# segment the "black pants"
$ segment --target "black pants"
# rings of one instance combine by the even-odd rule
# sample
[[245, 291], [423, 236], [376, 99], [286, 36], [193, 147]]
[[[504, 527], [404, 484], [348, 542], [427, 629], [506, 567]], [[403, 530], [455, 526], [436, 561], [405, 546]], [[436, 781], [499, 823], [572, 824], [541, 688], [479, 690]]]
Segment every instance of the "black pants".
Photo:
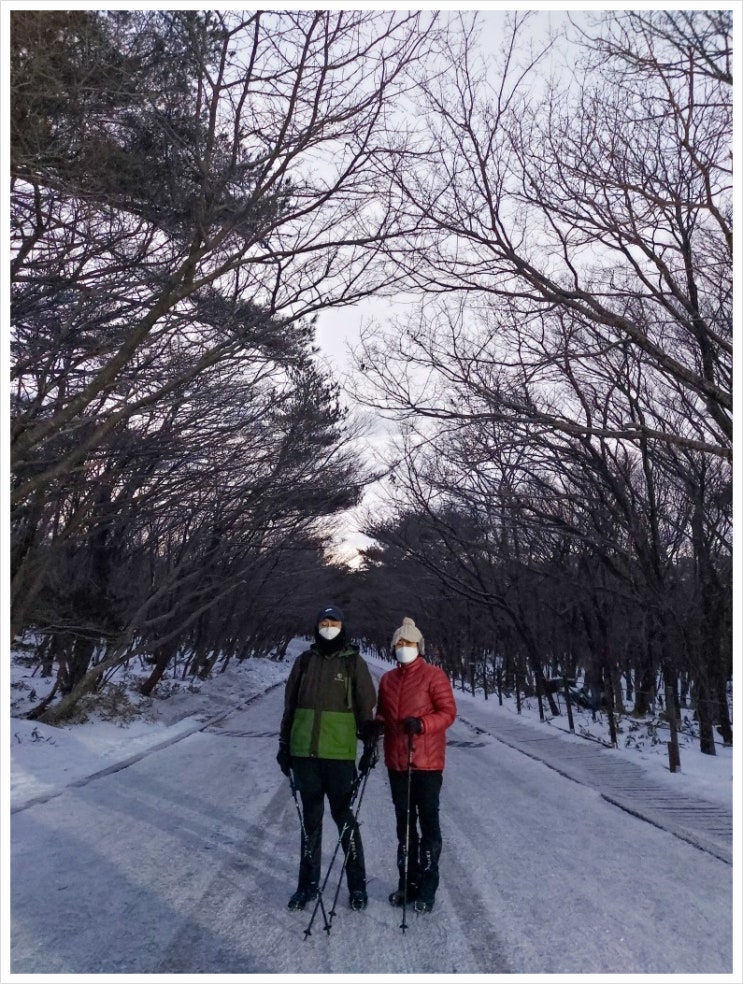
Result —
[[[442, 848], [442, 839], [439, 818], [439, 797], [443, 779], [442, 771], [429, 771], [412, 769], [410, 775], [410, 811], [408, 839], [408, 873], [407, 882], [409, 891], [414, 885], [419, 898], [432, 902], [439, 883], [439, 860]], [[405, 847], [408, 824], [407, 812], [408, 794], [408, 772], [388, 770], [392, 797], [396, 815], [397, 851], [397, 863], [399, 874], [399, 890], [403, 890], [405, 883]]]
[[322, 825], [325, 795], [327, 797], [332, 817], [338, 829], [346, 861], [346, 874], [349, 891], [366, 890], [364, 853], [359, 830], [351, 806], [356, 769], [354, 761], [304, 758], [293, 758], [292, 767], [296, 786], [302, 800], [303, 818], [307, 839], [302, 834], [298, 889], [305, 890], [319, 886], [321, 874]]

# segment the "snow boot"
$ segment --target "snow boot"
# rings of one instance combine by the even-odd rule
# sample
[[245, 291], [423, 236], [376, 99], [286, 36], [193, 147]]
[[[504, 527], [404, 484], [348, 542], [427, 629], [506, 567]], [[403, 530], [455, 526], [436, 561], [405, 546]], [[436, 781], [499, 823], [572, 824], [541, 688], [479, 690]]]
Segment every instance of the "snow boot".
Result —
[[365, 890], [355, 890], [350, 892], [349, 897], [349, 904], [351, 909], [357, 911], [365, 909], [368, 902], [368, 897]]
[[[405, 901], [404, 890], [402, 887], [398, 887], [398, 889], [389, 895], [389, 901], [392, 906], [397, 907], [402, 907]], [[418, 896], [418, 886], [414, 883], [410, 883], [407, 890], [407, 903], [412, 904]]]
[[414, 904], [415, 913], [429, 913], [433, 910], [434, 903], [433, 899], [417, 898]]
[[292, 895], [288, 903], [289, 910], [303, 910], [307, 903], [317, 898], [318, 890], [316, 885], [306, 889], [300, 888]]

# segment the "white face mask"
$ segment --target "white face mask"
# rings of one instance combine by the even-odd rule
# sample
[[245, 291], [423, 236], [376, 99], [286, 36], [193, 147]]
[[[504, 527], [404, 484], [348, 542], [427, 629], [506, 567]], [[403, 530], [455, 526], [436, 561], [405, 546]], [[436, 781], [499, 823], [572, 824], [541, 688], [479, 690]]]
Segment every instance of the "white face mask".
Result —
[[395, 648], [395, 653], [397, 661], [402, 664], [407, 664], [413, 661], [418, 655], [418, 650], [417, 646], [404, 646]]
[[319, 628], [319, 633], [322, 638], [329, 641], [335, 639], [339, 634], [342, 628], [338, 626], [325, 626]]

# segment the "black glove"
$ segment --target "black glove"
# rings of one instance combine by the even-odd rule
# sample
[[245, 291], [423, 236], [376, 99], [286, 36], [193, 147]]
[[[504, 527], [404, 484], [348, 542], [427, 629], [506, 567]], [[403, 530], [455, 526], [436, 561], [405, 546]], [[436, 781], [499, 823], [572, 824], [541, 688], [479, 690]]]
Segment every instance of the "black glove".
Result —
[[376, 741], [382, 734], [384, 729], [381, 721], [372, 720], [368, 720], [363, 722], [359, 728], [358, 737], [364, 742], [365, 746]]
[[279, 749], [276, 760], [282, 772], [285, 776], [289, 776], [292, 761], [288, 746], [286, 742], [280, 742]]
[[402, 723], [405, 733], [409, 735], [420, 734], [423, 732], [423, 723], [421, 719], [416, 717], [409, 717], [404, 719]]
[[366, 776], [370, 769], [374, 768], [376, 764], [378, 756], [376, 743], [368, 743], [365, 747], [358, 765], [358, 770], [361, 776]]

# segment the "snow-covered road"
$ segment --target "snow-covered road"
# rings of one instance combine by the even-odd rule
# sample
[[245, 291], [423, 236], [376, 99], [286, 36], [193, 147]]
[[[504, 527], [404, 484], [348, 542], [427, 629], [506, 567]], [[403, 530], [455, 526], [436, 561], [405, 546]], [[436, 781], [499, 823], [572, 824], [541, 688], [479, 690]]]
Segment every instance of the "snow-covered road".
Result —
[[[289, 913], [285, 905], [295, 886], [300, 828], [290, 789], [274, 763], [283, 692], [277, 688], [213, 726], [147, 756], [131, 766], [16, 813], [12, 821], [12, 970], [14, 974], [212, 974], [371, 974], [494, 974], [728, 974], [732, 968], [732, 866], [607, 803], [597, 791], [573, 782], [487, 735], [478, 735], [459, 721], [450, 729], [442, 799], [441, 885], [433, 915], [409, 917], [409, 931], [400, 932], [400, 913], [385, 901], [396, 880], [394, 822], [385, 770], [380, 765], [370, 775], [360, 813], [371, 896], [367, 911], [350, 912], [344, 889], [330, 935], [323, 932], [320, 914], [308, 939], [304, 938], [310, 912]], [[326, 859], [335, 843], [334, 829], [328, 813], [325, 830]]]

